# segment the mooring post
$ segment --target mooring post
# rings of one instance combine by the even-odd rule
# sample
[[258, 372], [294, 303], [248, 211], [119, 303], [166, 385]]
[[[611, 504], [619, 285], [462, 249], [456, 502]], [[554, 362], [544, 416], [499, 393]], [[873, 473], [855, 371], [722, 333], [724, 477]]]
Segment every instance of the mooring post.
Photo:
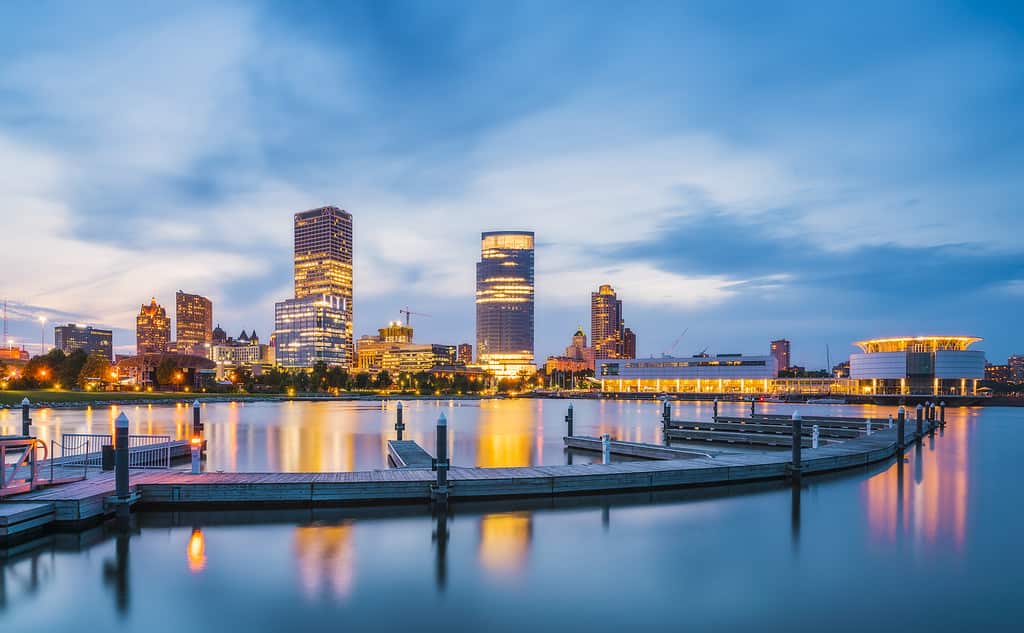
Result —
[[567, 425], [567, 436], [572, 437], [574, 432], [573, 429], [573, 403], [569, 402], [567, 413], [565, 417], [565, 421]]
[[403, 432], [405, 428], [403, 420], [403, 404], [399, 401], [396, 406], [396, 422], [395, 424], [396, 438], [399, 442], [403, 440]]
[[31, 420], [29, 412], [30, 412], [30, 400], [26, 397], [21, 401], [22, 423], [22, 436], [27, 437], [30, 435], [30, 430]]
[[192, 433], [193, 437], [201, 436], [203, 428], [201, 420], [201, 405], [198, 399], [194, 401], [192, 406], [193, 410], [193, 428]]
[[437, 474], [436, 487], [434, 491], [434, 498], [438, 501], [447, 501], [448, 492], [447, 475], [449, 464], [447, 449], [447, 421], [445, 413], [443, 411], [437, 420], [436, 431], [436, 457], [433, 461], [433, 468]]
[[945, 426], [945, 410], [946, 406], [944, 401], [941, 401], [939, 407], [940, 405], [939, 422], [941, 427], [944, 428]]
[[115, 492], [118, 499], [125, 502], [130, 496], [129, 489], [129, 420], [125, 413], [121, 412], [115, 422]]
[[717, 421], [719, 410], [719, 402], [717, 396], [714, 400], [713, 407], [713, 421]]
[[866, 435], [869, 436], [872, 434], [872, 422], [871, 418], [867, 418], [866, 421]]
[[905, 426], [906, 414], [905, 407], [901, 405], [898, 410], [897, 437], [897, 448], [900, 455], [903, 454], [905, 446]]
[[610, 435], [606, 433], [601, 436], [602, 446], [602, 464], [610, 464]]
[[753, 419], [755, 415], [755, 399], [751, 397], [750, 412], [750, 417]]
[[916, 420], [915, 439], [919, 440], [923, 435], [923, 406], [919, 403], [916, 408]]
[[888, 414], [888, 429], [892, 429], [894, 425], [893, 418], [892, 414]]
[[812, 437], [811, 435], [812, 443], [812, 448], [816, 450], [819, 446], [819, 426], [816, 424], [812, 426]]
[[196, 475], [201, 474], [201, 458], [202, 438], [198, 435], [193, 435], [190, 441], [191, 459], [191, 474]]
[[662, 419], [663, 427], [663, 437], [667, 437], [668, 430], [670, 425], [671, 411], [667, 395], [663, 399]]
[[794, 478], [799, 478], [801, 469], [802, 428], [802, 418], [798, 410], [793, 412], [792, 419], [792, 448], [791, 469]]

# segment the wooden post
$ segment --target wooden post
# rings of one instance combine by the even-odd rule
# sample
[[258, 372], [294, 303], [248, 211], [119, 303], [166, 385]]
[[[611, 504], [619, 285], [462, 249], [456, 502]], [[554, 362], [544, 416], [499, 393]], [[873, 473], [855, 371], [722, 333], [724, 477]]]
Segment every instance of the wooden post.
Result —
[[940, 425], [943, 429], [945, 426], [945, 410], [946, 406], [944, 401], [941, 401], [939, 407], [940, 405], [939, 422]]
[[610, 435], [606, 433], [602, 435], [601, 439], [602, 443], [602, 464], [610, 464]]
[[565, 417], [565, 421], [567, 425], [567, 436], [572, 437], [574, 433], [573, 426], [573, 405], [571, 401], [568, 406], [567, 413]]
[[792, 419], [792, 448], [791, 469], [794, 478], [799, 478], [801, 470], [802, 429], [802, 418], [798, 410], [793, 412]]
[[403, 404], [399, 401], [396, 406], [396, 422], [395, 424], [396, 438], [399, 442], [403, 440], [403, 432], [405, 428], [403, 420]]
[[905, 447], [905, 426], [906, 414], [905, 407], [901, 405], [898, 410], [897, 427], [897, 446], [899, 454], [902, 455]]
[[437, 474], [436, 486], [434, 491], [434, 498], [438, 501], [446, 502], [448, 496], [447, 473], [449, 467], [449, 463], [447, 451], [447, 420], [444, 412], [442, 412], [438, 419], [436, 427], [436, 457], [433, 461], [433, 469]]
[[22, 417], [22, 436], [26, 437], [30, 437], [30, 431], [31, 419], [29, 414], [30, 408], [30, 400], [26, 397], [21, 401]]
[[915, 435], [916, 439], [920, 440], [923, 435], [923, 406], [919, 403], [916, 408], [916, 420]]
[[130, 495], [129, 490], [129, 421], [125, 413], [121, 412], [115, 422], [116, 433], [115, 438], [115, 492], [119, 500], [127, 500]]

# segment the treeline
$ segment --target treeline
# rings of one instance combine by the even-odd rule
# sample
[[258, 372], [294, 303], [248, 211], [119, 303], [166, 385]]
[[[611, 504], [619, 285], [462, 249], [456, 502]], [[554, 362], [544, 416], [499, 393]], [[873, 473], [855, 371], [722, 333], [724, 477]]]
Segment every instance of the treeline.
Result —
[[[81, 350], [66, 354], [57, 348], [44, 355], [31, 358], [18, 374], [17, 378], [9, 381], [8, 387], [15, 390], [58, 388], [84, 388], [88, 385], [111, 381], [112, 366], [109, 359], [101, 354], [89, 354]], [[0, 375], [8, 376], [11, 372], [5, 367], [0, 367]]]
[[338, 391], [356, 391], [390, 389], [425, 395], [440, 393], [478, 393], [488, 389], [490, 380], [459, 374], [451, 376], [436, 375], [425, 371], [413, 373], [405, 372], [394, 375], [384, 370], [374, 375], [367, 372], [350, 372], [340, 367], [329, 367], [319, 362], [311, 371], [291, 370], [274, 368], [257, 375], [246, 369], [236, 370], [233, 382], [242, 390], [253, 393], [324, 393]]

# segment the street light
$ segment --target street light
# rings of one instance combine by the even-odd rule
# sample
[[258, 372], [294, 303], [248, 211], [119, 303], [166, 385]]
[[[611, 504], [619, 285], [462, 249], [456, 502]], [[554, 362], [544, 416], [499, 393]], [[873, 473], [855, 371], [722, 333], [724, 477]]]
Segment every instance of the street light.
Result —
[[44, 350], [45, 341], [44, 340], [45, 330], [44, 328], [46, 320], [47, 320], [45, 316], [39, 316], [38, 319], [40, 323], [41, 330], [40, 347], [40, 356], [44, 355], [45, 351]]

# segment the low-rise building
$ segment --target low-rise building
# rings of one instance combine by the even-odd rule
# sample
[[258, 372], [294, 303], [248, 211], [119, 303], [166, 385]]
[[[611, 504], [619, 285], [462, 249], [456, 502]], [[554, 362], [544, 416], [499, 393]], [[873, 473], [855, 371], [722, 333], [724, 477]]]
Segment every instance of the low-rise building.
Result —
[[968, 349], [983, 339], [969, 336], [916, 336], [872, 339], [855, 342], [862, 352], [850, 355], [850, 377], [858, 381], [863, 393], [908, 395], [915, 394], [946, 395], [973, 395], [977, 393], [977, 382], [985, 378], [985, 355], [983, 351]]
[[70, 354], [77, 350], [81, 350], [87, 353], [96, 353], [101, 354], [108, 359], [112, 359], [112, 330], [95, 328], [88, 326], [76, 324], [68, 324], [61, 326], [55, 326], [54, 331], [55, 347], [66, 354]]

